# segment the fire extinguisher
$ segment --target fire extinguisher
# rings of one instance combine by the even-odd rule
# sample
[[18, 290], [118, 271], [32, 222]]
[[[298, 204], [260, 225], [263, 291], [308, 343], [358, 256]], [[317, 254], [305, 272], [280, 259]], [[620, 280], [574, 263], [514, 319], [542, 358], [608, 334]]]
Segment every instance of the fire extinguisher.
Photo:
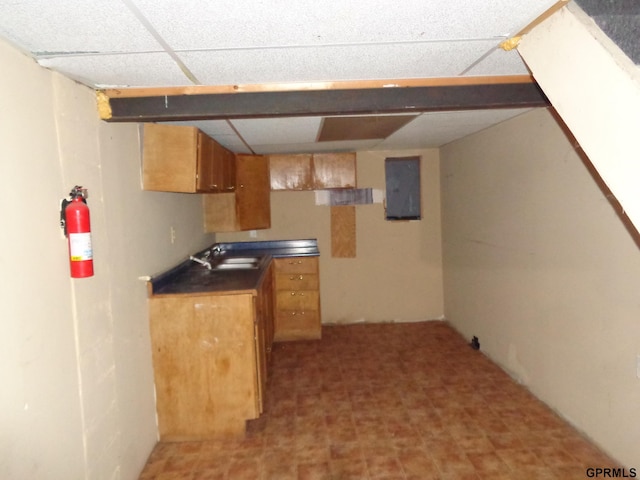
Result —
[[90, 218], [89, 208], [86, 203], [87, 191], [80, 186], [76, 186], [71, 190], [69, 199], [63, 199], [61, 206], [61, 225], [64, 229], [68, 240], [70, 267], [71, 278], [84, 278], [94, 276], [93, 263], [93, 256], [91, 239]]

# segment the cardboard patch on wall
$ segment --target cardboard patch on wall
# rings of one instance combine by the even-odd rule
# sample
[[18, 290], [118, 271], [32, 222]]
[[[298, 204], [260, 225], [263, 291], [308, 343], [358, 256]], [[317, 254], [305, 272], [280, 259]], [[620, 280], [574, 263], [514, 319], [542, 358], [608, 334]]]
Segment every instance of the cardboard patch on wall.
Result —
[[331, 206], [331, 235], [332, 257], [337, 258], [356, 258], [356, 213], [355, 206]]

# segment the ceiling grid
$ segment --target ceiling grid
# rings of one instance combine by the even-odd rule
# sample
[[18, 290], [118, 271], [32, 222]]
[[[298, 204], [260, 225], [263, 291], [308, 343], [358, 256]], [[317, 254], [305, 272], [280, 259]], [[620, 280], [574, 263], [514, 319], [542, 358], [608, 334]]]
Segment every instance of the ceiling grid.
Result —
[[[508, 0], [407, 0], [401, 4], [388, 0], [373, 0], [367, 3], [330, 0], [243, 0], [208, 2], [185, 0], [178, 4], [168, 0], [63, 0], [16, 0], [0, 3], [0, 35], [35, 58], [42, 66], [58, 71], [95, 89], [111, 88], [299, 84], [326, 82], [528, 75], [528, 70], [516, 51], [500, 50], [499, 45], [556, 4], [558, 0], [530, 0], [521, 3]], [[229, 148], [241, 152], [344, 150], [358, 148], [398, 148], [402, 142], [415, 148], [434, 147], [522, 112], [520, 108], [487, 111], [480, 116], [471, 111], [418, 113], [412, 121], [383, 139], [316, 142], [321, 117], [227, 120], [198, 120], [199, 127]]]

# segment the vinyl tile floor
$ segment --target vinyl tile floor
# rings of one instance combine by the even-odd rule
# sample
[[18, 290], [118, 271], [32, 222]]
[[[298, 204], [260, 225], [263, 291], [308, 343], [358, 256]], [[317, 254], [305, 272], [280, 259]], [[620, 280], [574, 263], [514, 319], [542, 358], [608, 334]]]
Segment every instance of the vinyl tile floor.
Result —
[[465, 340], [445, 322], [364, 324], [323, 327], [323, 340], [275, 344], [269, 377], [264, 415], [248, 422], [245, 439], [157, 444], [140, 476], [140, 480], [329, 480], [530, 479], [586, 479], [589, 468], [621, 468], [617, 464], [481, 353], [471, 348]]

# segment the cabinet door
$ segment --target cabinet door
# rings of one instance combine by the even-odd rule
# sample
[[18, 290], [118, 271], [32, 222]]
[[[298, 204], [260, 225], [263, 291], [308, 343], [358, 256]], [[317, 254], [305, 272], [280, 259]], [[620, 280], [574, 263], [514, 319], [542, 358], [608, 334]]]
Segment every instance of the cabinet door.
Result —
[[269, 228], [271, 224], [270, 219], [270, 196], [268, 162], [266, 157], [257, 155], [236, 155], [236, 207], [238, 218], [238, 224], [241, 230], [262, 229]]
[[215, 141], [213, 142], [212, 181], [212, 191], [223, 193], [230, 193], [234, 191], [235, 187], [235, 155], [230, 151]]
[[342, 188], [356, 188], [356, 154], [352, 153], [337, 153], [313, 154], [313, 161], [312, 165], [313, 177], [313, 184], [315, 189]]
[[270, 186], [271, 190], [310, 190], [313, 188], [311, 164], [311, 154], [290, 154], [286, 155], [269, 155]]
[[167, 125], [147, 123], [144, 127], [143, 134], [143, 189], [148, 190], [192, 193], [196, 191], [196, 185], [198, 150], [198, 129], [194, 127]]
[[203, 195], [204, 232], [226, 232], [239, 231], [240, 227], [238, 221], [236, 206], [237, 201], [235, 193], [214, 193]]
[[256, 370], [254, 295], [243, 294], [239, 295], [189, 296], [173, 296], [152, 298], [149, 303], [150, 323], [160, 440], [192, 440], [244, 434], [246, 420], [259, 416]]
[[235, 190], [236, 186], [236, 175], [235, 154], [231, 151], [227, 149], [223, 149], [222, 166], [223, 164], [222, 173], [222, 186], [225, 192], [231, 192]]
[[214, 163], [214, 148], [216, 144], [212, 139], [202, 132], [198, 130], [197, 135], [197, 146], [198, 144], [197, 154], [196, 190], [199, 192], [208, 192], [213, 191]]
[[265, 275], [255, 298], [256, 305], [255, 312], [256, 317], [255, 334], [256, 349], [257, 355], [257, 363], [256, 367], [257, 379], [258, 402], [257, 407], [261, 414], [263, 411], [265, 398], [268, 373], [268, 365], [271, 360], [271, 356], [273, 337], [273, 279], [270, 266]]

